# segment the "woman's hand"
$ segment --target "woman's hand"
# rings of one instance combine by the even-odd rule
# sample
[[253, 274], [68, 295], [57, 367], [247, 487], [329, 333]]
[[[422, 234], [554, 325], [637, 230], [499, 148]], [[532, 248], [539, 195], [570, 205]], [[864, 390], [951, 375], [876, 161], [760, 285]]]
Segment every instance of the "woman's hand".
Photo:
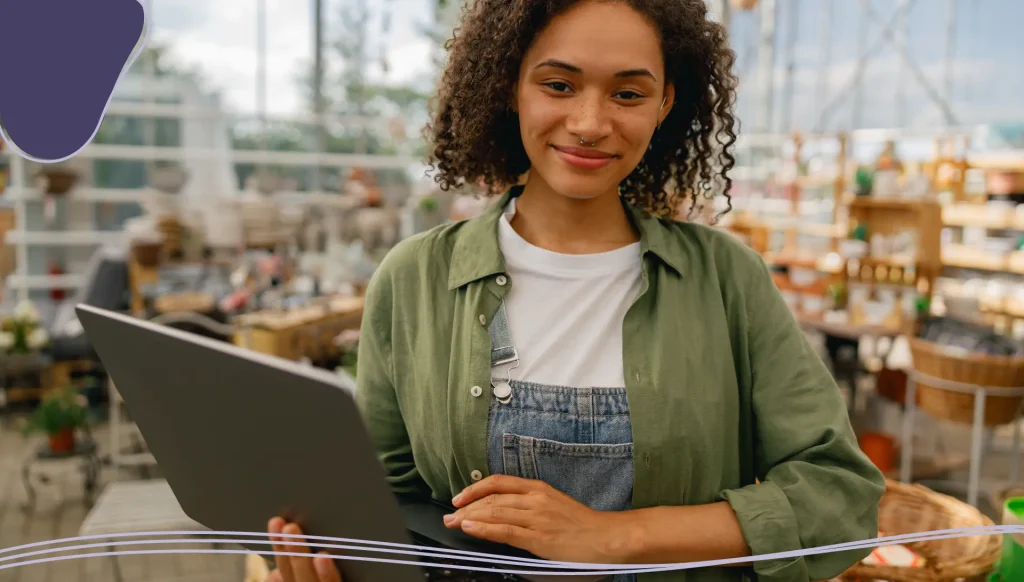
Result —
[[277, 568], [269, 574], [266, 582], [342, 582], [340, 574], [334, 563], [333, 559], [324, 552], [314, 557], [309, 547], [297, 544], [302, 543], [302, 538], [278, 538], [276, 534], [302, 535], [302, 529], [294, 523], [287, 523], [283, 518], [275, 517], [268, 523], [268, 532], [275, 552], [282, 552], [308, 554], [303, 556], [274, 556]]
[[466, 488], [453, 501], [456, 511], [445, 518], [446, 526], [453, 529], [460, 528], [466, 533], [475, 537], [509, 545], [525, 550], [543, 559], [600, 564], [621, 564], [629, 562], [627, 551], [629, 536], [625, 528], [626, 522], [620, 513], [593, 510], [541, 481], [497, 475], [486, 478]]

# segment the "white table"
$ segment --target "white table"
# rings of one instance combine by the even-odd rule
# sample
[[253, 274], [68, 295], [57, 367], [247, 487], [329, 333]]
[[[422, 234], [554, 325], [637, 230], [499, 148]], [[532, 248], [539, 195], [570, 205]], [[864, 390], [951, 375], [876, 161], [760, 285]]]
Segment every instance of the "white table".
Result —
[[[81, 525], [79, 536], [98, 536], [114, 534], [166, 531], [200, 531], [208, 529], [188, 517], [181, 508], [169, 485], [163, 480], [115, 482], [106, 487]], [[117, 556], [111, 556], [115, 579], [119, 582], [123, 581]], [[117, 545], [116, 540], [111, 540], [110, 551]]]

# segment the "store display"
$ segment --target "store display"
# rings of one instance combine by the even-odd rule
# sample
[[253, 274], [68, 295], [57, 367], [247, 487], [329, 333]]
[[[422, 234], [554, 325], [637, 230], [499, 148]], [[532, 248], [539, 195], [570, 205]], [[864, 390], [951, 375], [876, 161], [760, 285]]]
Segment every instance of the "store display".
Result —
[[[888, 582], [952, 582], [989, 574], [999, 557], [1001, 542], [998, 536], [980, 535], [929, 540], [915, 543], [912, 550], [905, 546], [894, 545], [883, 551], [876, 550], [867, 558], [848, 570], [842, 577], [849, 580], [884, 580]], [[946, 496], [916, 484], [905, 484], [889, 480], [879, 508], [879, 536], [919, 533], [956, 528], [969, 528], [990, 526], [994, 523], [975, 508], [952, 497]]]
[[[1024, 346], [1007, 337], [998, 335], [990, 328], [947, 319], [934, 319], [925, 323], [920, 337], [912, 337], [910, 341], [914, 369], [921, 374], [947, 382], [960, 384], [966, 387], [1019, 388], [1024, 386]], [[975, 396], [972, 392], [949, 389], [945, 384], [934, 384], [920, 378], [917, 383], [919, 407], [933, 417], [966, 424], [974, 423]], [[1024, 396], [991, 393], [986, 396], [983, 421], [989, 427], [1004, 425], [1014, 421], [1024, 400]]]
[[900, 196], [902, 192], [901, 180], [903, 173], [903, 165], [897, 156], [895, 142], [890, 141], [885, 144], [883, 151], [876, 160], [872, 181], [871, 193], [875, 196], [886, 197]]

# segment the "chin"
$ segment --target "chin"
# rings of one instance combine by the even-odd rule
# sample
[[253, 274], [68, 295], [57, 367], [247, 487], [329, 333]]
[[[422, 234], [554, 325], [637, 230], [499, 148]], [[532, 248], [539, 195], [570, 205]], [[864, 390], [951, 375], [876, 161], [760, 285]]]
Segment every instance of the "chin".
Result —
[[618, 181], [605, 175], [584, 175], [568, 172], [559, 172], [549, 179], [545, 180], [554, 191], [569, 198], [585, 200], [597, 198], [607, 194], [612, 191], [618, 192]]

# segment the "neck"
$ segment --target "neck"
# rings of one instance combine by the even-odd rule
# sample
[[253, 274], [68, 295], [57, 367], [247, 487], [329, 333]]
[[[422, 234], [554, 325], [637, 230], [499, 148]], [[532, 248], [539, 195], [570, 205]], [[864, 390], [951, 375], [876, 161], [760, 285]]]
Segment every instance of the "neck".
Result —
[[522, 193], [516, 200], [516, 211], [511, 223], [514, 230], [527, 241], [536, 246], [550, 251], [568, 254], [590, 254], [610, 251], [637, 242], [639, 238], [621, 202], [617, 190], [597, 197], [584, 199], [568, 197], [555, 192], [544, 182], [531, 176], [525, 185]]

